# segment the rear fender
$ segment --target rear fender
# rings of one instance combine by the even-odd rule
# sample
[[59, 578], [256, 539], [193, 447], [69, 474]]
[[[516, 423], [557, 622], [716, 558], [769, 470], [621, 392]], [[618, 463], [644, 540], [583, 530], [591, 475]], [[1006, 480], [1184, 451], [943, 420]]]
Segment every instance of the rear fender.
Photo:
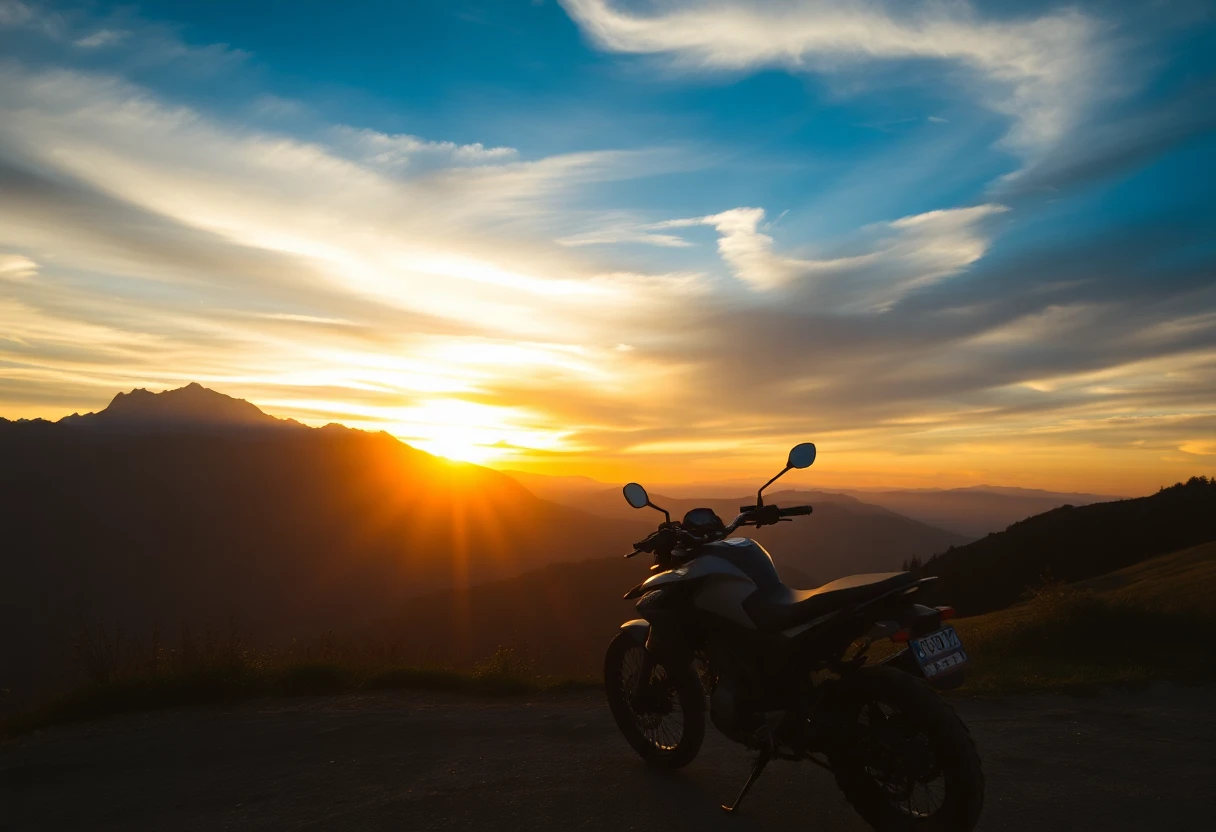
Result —
[[[882, 660], [874, 665], [891, 667], [922, 679], [926, 679], [911, 650], [903, 649], [897, 653]], [[964, 683], [966, 674], [962, 669], [949, 673], [943, 674], [927, 681], [930, 686], [938, 690], [951, 690], [959, 687]]]
[[944, 608], [929, 607], [919, 604], [908, 604], [900, 609], [889, 611], [895, 618], [888, 620], [881, 620], [875, 623], [874, 628], [869, 635], [874, 640], [889, 638], [898, 632], [905, 632], [909, 637], [916, 638], [933, 632], [941, 628], [943, 623], [942, 617]]
[[[936, 631], [943, 626], [943, 608], [933, 608], [918, 604], [912, 604], [899, 614], [897, 620], [877, 622], [870, 638], [889, 638], [897, 632], [903, 632], [903, 641], [920, 637]], [[876, 664], [893, 667], [923, 679], [924, 675], [911, 650], [905, 648]], [[966, 672], [961, 669], [953, 672], [939, 675], [927, 680], [932, 687], [939, 690], [955, 689], [964, 683]]]

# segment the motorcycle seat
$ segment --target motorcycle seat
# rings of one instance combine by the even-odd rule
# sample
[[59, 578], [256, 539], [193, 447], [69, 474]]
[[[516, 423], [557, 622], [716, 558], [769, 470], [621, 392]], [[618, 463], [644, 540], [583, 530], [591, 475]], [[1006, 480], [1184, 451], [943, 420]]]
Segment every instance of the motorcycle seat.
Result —
[[891, 572], [853, 575], [836, 580], [812, 590], [791, 589], [783, 584], [764, 590], [757, 590], [743, 602], [744, 609], [761, 631], [774, 632], [794, 627], [855, 603], [861, 602], [912, 584], [917, 579], [909, 572]]

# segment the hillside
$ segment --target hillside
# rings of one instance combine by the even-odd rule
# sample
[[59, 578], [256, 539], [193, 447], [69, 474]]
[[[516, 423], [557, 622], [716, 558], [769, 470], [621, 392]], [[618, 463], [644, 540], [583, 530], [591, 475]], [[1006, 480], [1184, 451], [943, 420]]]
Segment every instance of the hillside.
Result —
[[[264, 641], [346, 629], [388, 614], [410, 595], [506, 577], [553, 562], [618, 555], [649, 530], [649, 525], [607, 520], [543, 501], [498, 472], [429, 456], [388, 436], [332, 427], [313, 429], [252, 415], [244, 404], [207, 390], [209, 419], [188, 410], [177, 424], [143, 409], [50, 422], [0, 422], [0, 520], [5, 603], [0, 606], [0, 686], [21, 689], [41, 671], [63, 666], [74, 621], [105, 622], [145, 636], [154, 623], [173, 633], [181, 625], [226, 627], [231, 614], [239, 617], [243, 631]], [[120, 400], [158, 402], [160, 397], [131, 395]], [[242, 414], [237, 424], [223, 414]]]
[[1077, 506], [1116, 500], [1120, 498], [1093, 494], [1052, 492], [1042, 490], [989, 486], [949, 489], [869, 490], [851, 490], [847, 493], [865, 502], [880, 506], [930, 525], [974, 538], [1005, 529], [1014, 522], [1066, 505]]
[[973, 615], [1005, 607], [1017, 602], [1027, 590], [1042, 583], [1044, 576], [1070, 583], [1096, 577], [1165, 553], [1216, 540], [1216, 482], [1198, 476], [1147, 497], [1076, 507], [1062, 507], [1014, 524], [1005, 531], [936, 555], [924, 564], [921, 573], [940, 577], [933, 594], [955, 606], [962, 615]]
[[[647, 577], [648, 558], [640, 557], [627, 560], [619, 556], [578, 563], [555, 564], [520, 576], [473, 587], [466, 592], [439, 592], [409, 600], [396, 614], [368, 629], [369, 641], [385, 640], [398, 646], [400, 658], [409, 663], [467, 668], [489, 657], [500, 647], [510, 647], [540, 672], [580, 675], [598, 675], [602, 670], [603, 650], [623, 622], [636, 617], [635, 602], [622, 599], [623, 593]], [[420, 632], [428, 633], [425, 639], [415, 637]]]
[[1161, 556], [1079, 583], [1077, 588], [1104, 594], [1110, 597], [1169, 610], [1198, 613], [1216, 617], [1216, 541]]
[[[636, 617], [635, 602], [621, 599], [625, 591], [649, 576], [650, 557], [641, 556], [628, 560], [617, 558], [552, 565], [517, 577], [473, 587], [466, 592], [441, 592], [410, 600], [403, 610], [372, 631], [376, 639], [397, 644], [407, 662], [452, 663], [466, 668], [494, 653], [499, 646], [511, 647], [546, 673], [598, 673], [604, 647], [623, 621]], [[908, 543], [901, 547], [898, 536], [909, 532], [927, 537], [934, 531], [881, 509], [850, 511], [834, 503], [817, 504], [814, 515], [760, 530], [754, 535], [770, 550], [785, 584], [808, 589], [849, 573], [898, 569]], [[780, 505], [796, 505], [806, 492], [778, 492], [770, 501]], [[719, 500], [688, 502], [725, 510]], [[662, 519], [660, 514], [647, 509], [635, 513], [645, 518]], [[424, 629], [430, 634], [424, 643], [411, 636]], [[668, 500], [669, 507], [684, 509], [684, 501]]]
[[967, 682], [970, 690], [1001, 690], [1084, 687], [1165, 680], [1208, 682], [1216, 675], [1211, 659], [1211, 644], [1216, 635], [1213, 601], [1216, 597], [1216, 541], [1147, 560], [1083, 582], [1040, 588], [1029, 601], [1004, 609], [954, 622], [974, 663]]
[[[365, 641], [393, 644], [400, 660], [424, 664], [468, 668], [494, 654], [499, 647], [509, 647], [541, 673], [598, 676], [602, 671], [603, 650], [623, 622], [637, 617], [635, 602], [622, 599], [625, 592], [649, 576], [650, 557], [644, 555], [629, 559], [618, 557], [551, 565], [519, 576], [476, 586], [465, 592], [438, 592], [409, 600], [397, 613], [362, 632]], [[782, 568], [783, 580], [794, 585], [811, 585], [806, 575], [791, 567]], [[427, 632], [427, 639], [417, 639], [418, 632]]]

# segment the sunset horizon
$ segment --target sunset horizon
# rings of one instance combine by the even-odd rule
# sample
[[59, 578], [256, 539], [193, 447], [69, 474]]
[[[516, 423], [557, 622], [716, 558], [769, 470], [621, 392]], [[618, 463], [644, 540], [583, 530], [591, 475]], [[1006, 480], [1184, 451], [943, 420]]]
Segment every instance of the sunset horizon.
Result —
[[[161, 390], [139, 387], [116, 393], [117, 397], [139, 392], [158, 394], [195, 386], [211, 394], [248, 402], [275, 419], [292, 420], [313, 428], [334, 424], [359, 430], [386, 433], [410, 446], [455, 463], [471, 463], [509, 474], [533, 474], [561, 479], [587, 479], [607, 486], [642, 479], [659, 490], [665, 486], [695, 496], [700, 485], [708, 494], [734, 490], [743, 495], [770, 476], [785, 455], [776, 451], [766, 458], [743, 459], [734, 468], [721, 467], [721, 459], [709, 454], [710, 468], [692, 465], [679, 468], [679, 462], [667, 462], [674, 468], [657, 468], [643, 456], [623, 455], [617, 459], [582, 460], [575, 459], [532, 461], [511, 456], [518, 449], [496, 445], [470, 447], [473, 453], [462, 455], [460, 446], [394, 433], [390, 427], [369, 422], [318, 419], [292, 410], [279, 411], [192, 381], [181, 387]], [[996, 480], [983, 471], [956, 471], [940, 476], [878, 470], [869, 477], [854, 470], [834, 472], [822, 467], [808, 473], [789, 472], [782, 482], [782, 489], [877, 491], [887, 489], [1015, 488], [1116, 498], [1142, 496], [1174, 483], [1166, 481], [1139, 492], [1113, 490], [1109, 479], [1101, 481], [1105, 490], [1077, 487], [1053, 488], [1032, 482], [1016, 483]], [[69, 417], [101, 412], [116, 397], [111, 397], [101, 406], [78, 409], [56, 416], [21, 416], [14, 419], [40, 419], [53, 422]], [[1204, 473], [1198, 471], [1179, 475], [1176, 483]], [[486, 459], [480, 451], [501, 452], [501, 458]], [[834, 453], [829, 443], [827, 452]]]
[[953, 488], [980, 484], [1136, 496], [1211, 470], [1216, 459], [1216, 297], [1210, 183], [1188, 171], [1209, 169], [1213, 153], [1211, 56], [1191, 27], [1206, 18], [1187, 2], [1162, 15], [1115, 7], [1046, 7], [1013, 12], [962, 3], [908, 10], [882, 4], [631, 4], [586, 0], [465, 8], [430, 2], [405, 10], [301, 8], [284, 18], [217, 3], [190, 12], [156, 1], [125, 8], [0, 0], [0, 416], [53, 419], [103, 408], [116, 392], [200, 383], [288, 419], [380, 431], [438, 455], [504, 469], [623, 482], [743, 482], [766, 476], [796, 441], [816, 441], [822, 463], [790, 482], [805, 487]]

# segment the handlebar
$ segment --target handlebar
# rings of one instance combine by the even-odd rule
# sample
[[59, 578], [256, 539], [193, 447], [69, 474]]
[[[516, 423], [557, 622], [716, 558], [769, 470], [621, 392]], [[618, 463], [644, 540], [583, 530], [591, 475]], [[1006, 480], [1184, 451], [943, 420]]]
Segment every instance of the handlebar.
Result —
[[[782, 509], [778, 509], [778, 517], [794, 516], [809, 515], [813, 513], [813, 507], [808, 505]], [[759, 508], [772, 508], [767, 506], [761, 507], [754, 505], [748, 506], [740, 506], [740, 512], [745, 513], [750, 513], [755, 511]]]
[[685, 529], [677, 522], [662, 523], [661, 527], [643, 540], [633, 544], [634, 550], [623, 557], [628, 558], [644, 552], [656, 555], [656, 560], [668, 560], [673, 549], [682, 544], [698, 545], [726, 538], [742, 525], [772, 525], [791, 517], [810, 515], [814, 509], [808, 505], [786, 508], [767, 505], [762, 506], [742, 506], [740, 515], [719, 533], [699, 535]]

